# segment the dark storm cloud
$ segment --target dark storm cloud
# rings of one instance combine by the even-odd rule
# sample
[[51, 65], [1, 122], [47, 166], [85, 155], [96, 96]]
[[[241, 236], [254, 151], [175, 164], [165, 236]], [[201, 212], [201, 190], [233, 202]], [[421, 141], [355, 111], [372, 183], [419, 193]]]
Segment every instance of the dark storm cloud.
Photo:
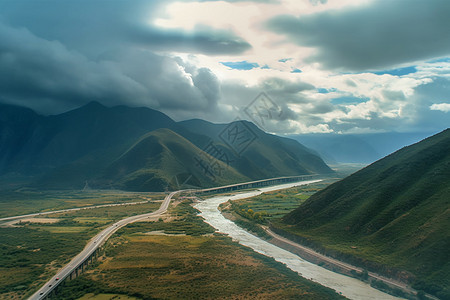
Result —
[[221, 30], [216, 30], [203, 26], [199, 26], [192, 32], [185, 32], [181, 30], [163, 30], [153, 27], [145, 26], [133, 27], [129, 32], [128, 37], [133, 41], [145, 46], [149, 49], [156, 51], [160, 50], [165, 51], [170, 50], [180, 52], [199, 53], [211, 55], [224, 54], [232, 55], [239, 54], [251, 49], [251, 45], [241, 38], [229, 31]]
[[191, 110], [210, 109], [217, 104], [219, 91], [217, 78], [207, 69], [198, 69], [193, 66], [186, 68], [176, 59], [155, 54], [148, 51], [130, 49], [109, 53], [103, 60], [93, 61], [78, 52], [69, 50], [59, 42], [46, 40], [36, 36], [26, 29], [17, 29], [0, 23], [0, 86], [2, 101], [30, 107], [44, 113], [54, 113], [79, 106], [95, 99], [107, 105], [126, 104], [137, 106], [147, 106], [163, 110], [180, 109]]
[[339, 10], [323, 12], [311, 15], [296, 17], [287, 15], [275, 17], [266, 24], [269, 29], [287, 36], [288, 40], [302, 46], [313, 47], [317, 48], [317, 54], [309, 59], [321, 62], [326, 68], [339, 68], [357, 71], [368, 70], [376, 70], [404, 63], [444, 56], [450, 54], [450, 0], [429, 0], [425, 1], [409, 0], [379, 0], [367, 5]]
[[199, 53], [211, 55], [218, 54], [224, 54], [233, 55], [242, 53], [251, 48], [250, 44], [230, 31], [213, 29], [205, 25], [198, 26], [192, 31], [186, 31], [179, 29], [170, 29], [158, 28], [150, 24], [155, 17], [160, 17], [163, 13], [162, 7], [171, 2], [159, 0], [152, 1], [136, 0], [132, 2], [121, 0], [105, 2], [88, 0], [66, 1], [52, 0], [43, 2], [31, 0], [12, 1], [0, 2], [0, 16], [10, 24], [19, 27], [25, 27], [38, 36], [50, 40], [57, 40], [71, 49], [75, 49], [93, 58], [99, 55], [107, 49], [113, 49], [136, 45], [154, 51]]
[[0, 2], [0, 79], [1, 101], [29, 107], [43, 113], [56, 113], [77, 107], [93, 100], [109, 105], [148, 106], [168, 113], [180, 111], [184, 113], [203, 111], [207, 113], [216, 109], [220, 93], [220, 84], [214, 74], [208, 69], [185, 64], [181, 59], [153, 53], [155, 51], [234, 55], [251, 48], [248, 43], [227, 30], [214, 30], [206, 26], [199, 26], [188, 32], [176, 29], [167, 30], [150, 25], [153, 19], [162, 15], [162, 8], [168, 1], [157, 0], [151, 1], [136, 0], [132, 2], [120, 0], [107, 2], [86, 0], [72, 1], [48, 1], [18, 0]]

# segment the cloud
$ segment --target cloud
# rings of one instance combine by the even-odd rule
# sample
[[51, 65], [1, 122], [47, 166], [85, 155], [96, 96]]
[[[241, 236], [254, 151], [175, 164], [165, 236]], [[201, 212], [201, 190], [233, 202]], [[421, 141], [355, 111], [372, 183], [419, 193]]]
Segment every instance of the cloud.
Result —
[[205, 25], [198, 25], [192, 30], [187, 31], [180, 28], [159, 28], [153, 24], [154, 18], [161, 15], [164, 11], [164, 6], [171, 3], [169, 1], [155, 0], [151, 1], [141, 0], [134, 0], [132, 4], [127, 1], [111, 1], [106, 5], [101, 1], [88, 0], [70, 1], [62, 1], [53, 0], [37, 3], [33, 0], [22, 0], [14, 2], [0, 3], [0, 14], [10, 25], [26, 27], [42, 38], [50, 40], [57, 40], [71, 49], [76, 49], [82, 53], [94, 59], [108, 49], [116, 49], [137, 46], [153, 51], [195, 53], [214, 55], [222, 54], [231, 55], [239, 54], [251, 49], [251, 45], [246, 41], [228, 29], [215, 29]]
[[133, 106], [146, 106], [162, 110], [203, 110], [207, 111], [214, 108], [217, 104], [220, 90], [218, 81], [214, 74], [208, 69], [183, 64], [182, 60], [155, 54], [148, 51], [128, 49], [105, 55], [101, 60], [93, 61], [78, 52], [70, 50], [59, 42], [46, 40], [36, 36], [26, 29], [13, 28], [0, 23], [0, 85], [3, 101], [33, 108], [42, 113], [55, 113], [79, 106], [94, 100], [110, 105], [126, 104]]
[[437, 104], [434, 104], [430, 106], [431, 111], [432, 110], [435, 110], [445, 112], [445, 113], [450, 112], [450, 103], [441, 103]]
[[314, 14], [297, 17], [290, 15], [282, 15], [269, 20], [266, 25], [268, 29], [286, 36], [289, 41], [305, 47], [314, 47], [317, 52], [308, 59], [322, 63], [325, 68], [355, 70], [353, 71], [377, 70], [415, 61], [448, 55], [450, 51], [450, 9], [450, 2], [446, 0], [435, 0], [421, 1], [409, 0], [397, 1], [382, 0], [370, 2], [370, 4], [338, 10], [326, 11]]
[[319, 3], [321, 4], [325, 4], [329, 1], [327, 0], [310, 0], [310, 3], [314, 5], [318, 5]]
[[[113, 1], [107, 5], [97, 0], [59, 1], [16, 0], [0, 2], [0, 58], [0, 86], [2, 101], [30, 107], [44, 113], [58, 113], [95, 100], [107, 105], [145, 106], [163, 111], [174, 119], [201, 118], [215, 122], [229, 122], [238, 118], [249, 119], [244, 110], [261, 92], [265, 92], [282, 112], [266, 122], [263, 128], [273, 133], [375, 131], [437, 130], [450, 125], [448, 115], [442, 111], [450, 93], [449, 26], [447, 1], [438, 0], [420, 1], [407, 0], [397, 1], [380, 0], [374, 1], [349, 0], [341, 1], [306, 0], [302, 2], [284, 0], [282, 5], [266, 5], [278, 1], [233, 1], [155, 0]], [[266, 23], [267, 19], [284, 13], [290, 15], [279, 16]], [[295, 13], [301, 14], [301, 18], [291, 16]], [[270, 32], [262, 24], [269, 24]]]
[[161, 29], [145, 25], [131, 27], [127, 35], [130, 40], [154, 51], [169, 51], [191, 53], [200, 53], [210, 55], [216, 55], [223, 54], [232, 55], [241, 54], [247, 50], [251, 49], [251, 45], [243, 39], [237, 36], [233, 32], [226, 30], [220, 30], [208, 28], [207, 26], [199, 26], [192, 32], [187, 32], [183, 30]]

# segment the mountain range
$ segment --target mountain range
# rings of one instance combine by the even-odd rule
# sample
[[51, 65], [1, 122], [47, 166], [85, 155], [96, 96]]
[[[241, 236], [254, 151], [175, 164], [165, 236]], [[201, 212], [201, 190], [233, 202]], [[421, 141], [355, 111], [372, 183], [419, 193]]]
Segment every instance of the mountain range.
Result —
[[[284, 217], [277, 226], [300, 238], [305, 242], [330, 254], [365, 267], [373, 271], [379, 271], [390, 276], [403, 277], [413, 283], [414, 288], [426, 291], [443, 299], [450, 299], [450, 137], [450, 128], [440, 133], [413, 145], [403, 148], [315, 194], [299, 207]], [[407, 273], [395, 272], [403, 270]]]
[[265, 133], [252, 123], [245, 121], [238, 121], [227, 124], [215, 124], [201, 120], [192, 120], [176, 122], [161, 112], [147, 108], [133, 108], [124, 106], [106, 107], [97, 102], [92, 102], [79, 108], [59, 115], [42, 116], [27, 108], [9, 105], [0, 104], [0, 177], [29, 177], [31, 186], [52, 189], [82, 188], [88, 186], [95, 188], [115, 188], [137, 191], [158, 191], [183, 187], [206, 187], [248, 180], [304, 174], [324, 174], [333, 172], [315, 152], [293, 140]]

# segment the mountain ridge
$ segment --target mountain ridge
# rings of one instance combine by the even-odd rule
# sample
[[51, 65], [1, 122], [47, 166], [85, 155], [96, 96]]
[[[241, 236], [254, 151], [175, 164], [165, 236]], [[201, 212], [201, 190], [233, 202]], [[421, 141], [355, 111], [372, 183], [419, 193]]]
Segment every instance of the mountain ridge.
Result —
[[[214, 124], [203, 120], [202, 131], [189, 128], [190, 121], [176, 122], [161, 112], [147, 108], [133, 108], [125, 106], [106, 107], [97, 102], [91, 102], [81, 107], [58, 115], [41, 116], [29, 109], [0, 105], [0, 141], [3, 141], [0, 152], [0, 174], [18, 174], [34, 177], [34, 187], [57, 189], [75, 189], [82, 188], [88, 180], [91, 187], [106, 188], [127, 188], [119, 178], [112, 176], [115, 180], [106, 180], [105, 170], [118, 170], [111, 167], [112, 163], [124, 155], [149, 133], [162, 128], [170, 129], [171, 133], [165, 132], [167, 138], [176, 139], [178, 147], [184, 147], [186, 152], [193, 156], [193, 149], [202, 156], [209, 155], [219, 162], [209, 162], [215, 167], [225, 164], [230, 173], [230, 178], [226, 183], [232, 183], [232, 178], [241, 180], [270, 178], [270, 177], [333, 172], [319, 157], [297, 142], [265, 133], [249, 122], [242, 121], [226, 124]], [[178, 170], [173, 169], [170, 176], [164, 172], [164, 180], [186, 172], [183, 166], [188, 166], [194, 157], [175, 157], [166, 148], [164, 154], [183, 161]], [[244, 136], [235, 136], [237, 127], [245, 129]], [[211, 186], [210, 180], [197, 178], [197, 182]], [[200, 164], [200, 168], [212, 168], [208, 164], [206, 167]], [[155, 148], [165, 143], [154, 143]], [[138, 165], [145, 166], [145, 161], [141, 161]], [[141, 155], [142, 159], [150, 159], [145, 155]], [[169, 182], [165, 182], [167, 186], [174, 187]], [[143, 189], [136, 186], [132, 189]], [[249, 142], [244, 144], [244, 138]], [[180, 156], [184, 151], [178, 151]]]

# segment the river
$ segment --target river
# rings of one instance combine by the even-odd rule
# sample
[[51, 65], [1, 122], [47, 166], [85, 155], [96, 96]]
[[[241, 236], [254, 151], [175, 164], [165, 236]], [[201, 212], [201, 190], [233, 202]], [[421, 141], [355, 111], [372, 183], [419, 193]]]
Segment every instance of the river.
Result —
[[296, 186], [305, 185], [320, 181], [319, 179], [299, 182], [261, 188], [258, 190], [240, 193], [230, 196], [220, 196], [209, 198], [196, 204], [195, 208], [199, 210], [202, 217], [219, 232], [226, 234], [243, 245], [251, 248], [257, 252], [269, 256], [282, 263], [292, 270], [300, 274], [301, 276], [333, 289], [350, 299], [400, 299], [375, 289], [363, 282], [353, 278], [333, 272], [309, 262], [290, 252], [269, 243], [249, 233], [224, 217], [217, 208], [220, 204], [229, 200], [236, 200], [256, 196], [266, 192], [284, 189]]

